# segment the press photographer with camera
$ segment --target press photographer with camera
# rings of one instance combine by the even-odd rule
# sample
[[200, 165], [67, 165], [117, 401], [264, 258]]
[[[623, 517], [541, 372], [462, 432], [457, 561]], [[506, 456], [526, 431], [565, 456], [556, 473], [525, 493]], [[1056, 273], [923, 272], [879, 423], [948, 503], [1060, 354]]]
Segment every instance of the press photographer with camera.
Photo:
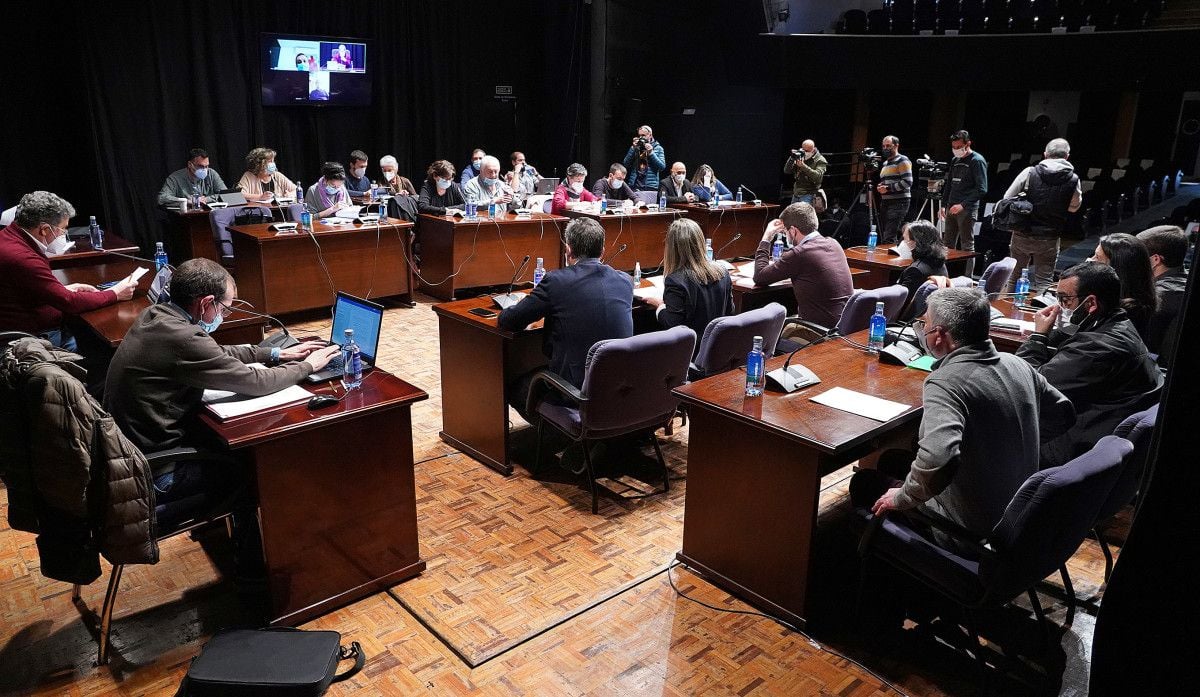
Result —
[[623, 161], [628, 173], [627, 182], [634, 191], [657, 191], [660, 183], [660, 175], [667, 168], [663, 147], [654, 139], [651, 127], [643, 124], [639, 129]]
[[808, 139], [803, 142], [800, 149], [792, 151], [783, 168], [784, 173], [794, 176], [795, 180], [793, 191], [792, 203], [813, 203], [814, 197], [820, 188], [828, 165], [827, 161], [816, 148], [814, 141]]
[[892, 243], [898, 241], [911, 201], [911, 190], [913, 183], [912, 162], [899, 152], [899, 139], [895, 136], [890, 135], [883, 138], [881, 148], [883, 160], [880, 169], [879, 182], [875, 188], [880, 197], [879, 219], [881, 228], [880, 243]]
[[[943, 188], [943, 209], [940, 216], [944, 219], [943, 241], [948, 249], [958, 248], [967, 251], [974, 252], [974, 223], [977, 219], [981, 202], [987, 191], [987, 162], [980, 154], [972, 150], [969, 133], [964, 129], [951, 134], [951, 145], [954, 158], [950, 161]], [[968, 277], [973, 275], [974, 258], [966, 260], [965, 273]]]

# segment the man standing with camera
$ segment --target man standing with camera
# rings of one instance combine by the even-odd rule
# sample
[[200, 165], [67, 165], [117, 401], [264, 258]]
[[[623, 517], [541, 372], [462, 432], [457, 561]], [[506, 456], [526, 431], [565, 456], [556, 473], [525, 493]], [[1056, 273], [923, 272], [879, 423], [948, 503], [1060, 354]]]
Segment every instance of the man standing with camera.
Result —
[[1005, 193], [1004, 198], [1016, 197], [1022, 191], [1033, 205], [1028, 231], [1013, 231], [1010, 243], [1010, 255], [1017, 261], [1006, 288], [1006, 292], [1012, 292], [1016, 282], [1032, 256], [1031, 289], [1035, 294], [1045, 291], [1051, 284], [1059, 253], [1061, 238], [1067, 223], [1067, 214], [1078, 210], [1082, 202], [1082, 193], [1078, 177], [1069, 161], [1070, 147], [1067, 139], [1055, 138], [1046, 145], [1041, 162], [1022, 170]]
[[653, 137], [652, 128], [643, 124], [639, 129], [623, 161], [628, 173], [627, 182], [634, 191], [658, 191], [660, 175], [666, 168], [664, 149]]
[[[950, 162], [943, 187], [943, 209], [940, 216], [944, 219], [943, 241], [948, 249], [960, 248], [965, 251], [974, 252], [974, 224], [977, 219], [982, 199], [987, 191], [987, 162], [980, 154], [972, 150], [969, 133], [964, 129], [951, 134], [951, 144], [954, 157]], [[973, 257], [965, 262], [965, 274], [972, 277], [974, 262]]]
[[784, 167], [784, 173], [794, 176], [795, 180], [791, 203], [805, 203], [812, 204], [815, 196], [821, 186], [828, 164], [825, 158], [817, 150], [813, 140], [804, 140], [799, 150], [792, 150], [790, 155]]
[[879, 242], [884, 243], [891, 243], [898, 240], [910, 206], [913, 178], [911, 161], [899, 152], [899, 142], [897, 136], [884, 136], [881, 148], [883, 159], [880, 171], [880, 179], [876, 189], [881, 198], [879, 217], [882, 232]]

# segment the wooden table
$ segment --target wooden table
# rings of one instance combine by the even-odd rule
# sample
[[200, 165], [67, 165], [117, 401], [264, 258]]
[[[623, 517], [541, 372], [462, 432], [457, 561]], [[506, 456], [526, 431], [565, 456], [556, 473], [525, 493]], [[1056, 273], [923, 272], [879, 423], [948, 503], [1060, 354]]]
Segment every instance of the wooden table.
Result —
[[[795, 357], [824, 381], [788, 395], [772, 392], [753, 398], [744, 397], [744, 371], [734, 370], [682, 386], [673, 390], [688, 407], [690, 420], [683, 546], [677, 558], [727, 590], [771, 614], [802, 627], [808, 614], [806, 598], [821, 476], [883, 448], [911, 444], [920, 421], [924, 371], [884, 364], [875, 357], [838, 340], [807, 348]], [[811, 397], [838, 386], [913, 406], [886, 424], [809, 401]], [[767, 370], [783, 366], [784, 356], [768, 359]], [[865, 344], [866, 331], [850, 337]]]
[[[639, 261], [644, 272], [662, 266], [665, 252], [664, 247], [666, 230], [672, 220], [680, 216], [679, 210], [669, 208], [664, 211], [651, 211], [635, 208], [629, 213], [613, 213], [602, 215], [589, 211], [567, 210], [564, 214], [570, 218], [589, 218], [600, 222], [605, 231], [605, 256], [610, 259], [609, 264], [617, 269], [632, 272]], [[622, 244], [629, 244], [628, 249], [621, 253], [617, 253]]]
[[[704, 232], [705, 236], [711, 240], [718, 257], [753, 256], [762, 237], [768, 221], [774, 218], [780, 206], [776, 204], [765, 204], [755, 205], [750, 203], [723, 205], [714, 210], [703, 204], [693, 203], [689, 204], [669, 204], [671, 208], [682, 210], [687, 217], [697, 222]], [[737, 241], [730, 243], [733, 237], [738, 234], [742, 235]]]
[[[261, 529], [271, 600], [270, 625], [296, 625], [420, 574], [426, 566], [419, 556], [410, 406], [429, 397], [424, 391], [378, 368], [366, 373], [361, 389], [350, 392], [338, 405], [311, 412], [304, 402], [221, 422], [205, 410], [200, 418], [220, 447], [228, 448], [255, 471]], [[307, 389], [320, 393], [343, 393], [339, 383], [332, 382]]]
[[[167, 217], [166, 247], [171, 260], [175, 265], [194, 258], [205, 258], [220, 262], [223, 258], [215, 243], [211, 223], [211, 211], [207, 209], [192, 209], [182, 214], [175, 208], [160, 206]], [[272, 209], [272, 216], [281, 206], [249, 202], [245, 205], [256, 205]]]
[[98, 250], [91, 246], [90, 238], [76, 238], [74, 248], [66, 253], [48, 258], [51, 269], [61, 269], [92, 265], [102, 261], [114, 261], [124, 258], [112, 253], [132, 255], [139, 255], [140, 251], [137, 245], [122, 238], [115, 234], [106, 232], [104, 236], [104, 248]]
[[514, 471], [509, 459], [508, 405], [505, 396], [506, 385], [525, 373], [546, 366], [548, 362], [542, 351], [542, 331], [511, 332], [498, 328], [496, 317], [483, 318], [470, 314], [471, 309], [486, 308], [498, 312], [490, 297], [466, 299], [434, 305], [433, 309], [438, 317], [441, 367], [443, 427], [439, 434], [443, 440], [493, 469], [507, 476]]
[[[1018, 333], [998, 330], [993, 326], [988, 333], [990, 337], [998, 350], [1006, 352], [1014, 352], [1031, 336], [1032, 332], [1022, 331]], [[1034, 313], [1018, 309], [1010, 299], [998, 299], [991, 301], [991, 306], [1003, 313], [1006, 318], [1027, 321], [1033, 321]]]
[[[903, 260], [888, 251], [890, 245], [886, 246], [880, 245], [875, 252], [870, 252], [863, 246], [846, 248], [847, 262], [852, 269], [857, 268], [868, 270], [869, 275], [862, 280], [862, 285], [855, 285], [862, 289], [875, 289], [895, 284], [904, 270], [913, 263], [912, 259]], [[974, 252], [959, 250], [948, 250], [946, 264], [949, 277], [965, 274], [966, 262], [974, 257]]]
[[[239, 297], [249, 301], [259, 313], [276, 314], [333, 306], [335, 289], [357, 296], [374, 298], [398, 296], [411, 301], [412, 283], [410, 230], [414, 223], [390, 219], [380, 225], [368, 224], [329, 225], [316, 221], [314, 233], [320, 249], [308, 233], [276, 233], [267, 223], [229, 227], [237, 261], [235, 274]], [[331, 279], [327, 278], [321, 264], [322, 257]]]
[[509, 284], [526, 254], [530, 255], [530, 261], [517, 279], [518, 283], [531, 280], [537, 257], [542, 257], [546, 271], [562, 267], [563, 247], [562, 236], [567, 218], [541, 213], [533, 213], [528, 217], [519, 217], [512, 213], [503, 213], [492, 219], [484, 215], [473, 221], [447, 216], [420, 215], [417, 230], [420, 253], [421, 290], [443, 301], [453, 300], [460, 289]]
[[[132, 299], [65, 318], [80, 341], [88, 341], [109, 349], [109, 358], [143, 310], [151, 304], [147, 293], [155, 276], [152, 265], [125, 259], [115, 261], [55, 270], [54, 274], [63, 284], [84, 283], [92, 285], [123, 279], [140, 266], [152, 269], [142, 276]], [[267, 320], [237, 312], [233, 312], [212, 335], [221, 344], [257, 343], [262, 341]]]

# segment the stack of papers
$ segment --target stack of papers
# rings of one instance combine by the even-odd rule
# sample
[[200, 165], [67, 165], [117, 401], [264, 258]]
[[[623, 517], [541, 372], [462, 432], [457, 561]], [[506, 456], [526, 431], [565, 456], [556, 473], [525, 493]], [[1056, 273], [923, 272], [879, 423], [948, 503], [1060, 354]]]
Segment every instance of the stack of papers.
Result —
[[645, 277], [644, 280], [648, 281], [652, 285], [633, 289], [634, 296], [643, 300], [650, 297], [662, 299], [664, 291], [665, 277], [661, 276], [654, 276], [652, 277]]
[[1031, 321], [1006, 318], [1002, 318], [1004, 317], [991, 320], [991, 326], [998, 331], [1017, 333], [1032, 333], [1035, 329], [1035, 323]]
[[[313, 396], [312, 392], [297, 385], [293, 385], [274, 393], [258, 397], [250, 397], [229, 391], [205, 389], [202, 399], [208, 410], [221, 420], [228, 419], [307, 400]], [[262, 363], [249, 364], [252, 369], [267, 369]]]
[[839, 387], [835, 387], [812, 397], [810, 400], [836, 409], [882, 422], [886, 422], [910, 409], [911, 405], [895, 402]]

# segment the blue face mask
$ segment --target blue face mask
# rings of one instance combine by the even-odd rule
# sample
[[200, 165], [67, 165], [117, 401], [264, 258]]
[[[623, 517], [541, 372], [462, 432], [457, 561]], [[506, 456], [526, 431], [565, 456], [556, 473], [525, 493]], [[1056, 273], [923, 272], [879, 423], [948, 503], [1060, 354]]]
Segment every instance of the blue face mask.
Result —
[[492, 187], [498, 183], [499, 179], [489, 178], [482, 178], [482, 182], [485, 186]]
[[476, 159], [472, 161], [472, 167], [476, 170], [478, 171], [481, 167], [482, 159]]
[[277, 165], [273, 162], [271, 162], [266, 165], [266, 172], [272, 174], [277, 171]]
[[199, 167], [194, 170], [194, 176], [199, 180], [203, 180], [207, 177], [208, 173], [208, 168], [204, 167]]
[[339, 188], [331, 185], [326, 185], [325, 190], [328, 195], [332, 196], [337, 195], [340, 190]]
[[439, 189], [446, 189], [450, 187], [451, 181], [447, 179], [440, 178], [436, 178], [436, 183]]
[[200, 313], [200, 317], [196, 321], [197, 325], [204, 331], [209, 334], [212, 334], [221, 324], [224, 318], [223, 313], [218, 310], [214, 318], [211, 322], [206, 322], [202, 319], [203, 315], [203, 308]]

